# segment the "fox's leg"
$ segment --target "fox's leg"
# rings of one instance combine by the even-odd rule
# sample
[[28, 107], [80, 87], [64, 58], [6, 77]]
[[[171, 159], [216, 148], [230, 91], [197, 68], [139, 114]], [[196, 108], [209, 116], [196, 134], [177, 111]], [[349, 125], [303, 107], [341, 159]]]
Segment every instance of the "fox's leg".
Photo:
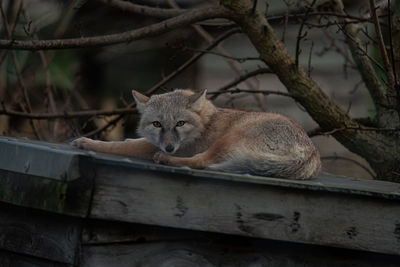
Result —
[[85, 137], [81, 137], [73, 141], [71, 144], [76, 147], [95, 151], [114, 154], [123, 156], [139, 158], [144, 159], [152, 159], [154, 155], [159, 149], [155, 146], [150, 143], [143, 138], [135, 139], [128, 139], [124, 141], [111, 141], [109, 142], [94, 140]]
[[205, 168], [213, 164], [219, 163], [227, 159], [228, 154], [232, 151], [234, 144], [240, 139], [235, 135], [227, 135], [222, 138], [216, 142], [207, 150], [201, 153], [195, 155], [191, 157], [177, 157], [168, 155], [160, 151], [154, 154], [153, 160], [157, 163], [168, 165], [181, 167], [186, 166], [191, 168], [195, 168], [200, 169]]

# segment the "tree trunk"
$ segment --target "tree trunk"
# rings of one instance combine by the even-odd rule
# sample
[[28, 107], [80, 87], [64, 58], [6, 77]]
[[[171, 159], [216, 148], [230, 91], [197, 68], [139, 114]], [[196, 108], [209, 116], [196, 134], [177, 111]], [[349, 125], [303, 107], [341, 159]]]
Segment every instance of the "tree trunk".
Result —
[[273, 30], [265, 18], [260, 13], [253, 9], [253, 2], [250, 0], [224, 0], [220, 2], [235, 14], [233, 18], [241, 27], [243, 31], [250, 39], [252, 43], [258, 51], [262, 60], [272, 69], [287, 89], [294, 97], [307, 111], [318, 124], [326, 131], [335, 131], [332, 135], [349, 150], [361, 156], [367, 160], [376, 173], [378, 179], [400, 182], [400, 135], [398, 131], [382, 131], [362, 130], [363, 126], [353, 119], [326, 95], [315, 81], [308, 77], [304, 70], [295, 64], [294, 60], [289, 54], [283, 43], [278, 39]]

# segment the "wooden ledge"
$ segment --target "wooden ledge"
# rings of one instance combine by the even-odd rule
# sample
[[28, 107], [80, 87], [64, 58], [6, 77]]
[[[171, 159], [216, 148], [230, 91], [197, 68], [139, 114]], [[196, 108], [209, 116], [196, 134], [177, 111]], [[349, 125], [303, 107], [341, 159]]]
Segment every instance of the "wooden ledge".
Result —
[[21, 139], [0, 137], [0, 202], [77, 217], [172, 227], [176, 228], [214, 232], [260, 238], [321, 245], [400, 255], [400, 184], [367, 180], [360, 180], [323, 173], [314, 181], [298, 181], [170, 167], [156, 164], [150, 162], [74, 149], [68, 145], [37, 142]]

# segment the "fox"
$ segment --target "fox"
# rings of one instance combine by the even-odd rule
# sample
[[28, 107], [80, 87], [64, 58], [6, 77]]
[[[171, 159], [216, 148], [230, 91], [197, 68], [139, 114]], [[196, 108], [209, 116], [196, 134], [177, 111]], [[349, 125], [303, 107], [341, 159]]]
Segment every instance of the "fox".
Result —
[[132, 92], [138, 110], [141, 116], [137, 131], [140, 138], [121, 141], [101, 141], [83, 137], [73, 140], [72, 145], [79, 148], [129, 157], [152, 160], [156, 163], [179, 167], [185, 167], [280, 178], [301, 180], [314, 179], [318, 174], [321, 168], [320, 153], [302, 127], [295, 121], [281, 114], [272, 112], [250, 111], [235, 109], [219, 108], [206, 98], [207, 89], [197, 93], [188, 89], [177, 89], [171, 92], [155, 95], [149, 97], [134, 90]]

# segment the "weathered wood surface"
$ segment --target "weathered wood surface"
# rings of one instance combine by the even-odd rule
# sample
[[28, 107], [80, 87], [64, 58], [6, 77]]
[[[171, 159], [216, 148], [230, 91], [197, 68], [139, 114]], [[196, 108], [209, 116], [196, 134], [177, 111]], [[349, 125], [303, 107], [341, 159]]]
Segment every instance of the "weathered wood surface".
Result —
[[15, 253], [7, 251], [1, 251], [0, 249], [0, 266], [3, 267], [73, 267], [74, 265], [55, 262], [40, 258], [28, 256], [23, 254]]
[[20, 206], [35, 208], [58, 213], [84, 217], [87, 215], [90, 203], [93, 184], [93, 177], [89, 174], [84, 177], [68, 182], [64, 182], [32, 175], [9, 171], [0, 169], [0, 201], [4, 203], [8, 203]]
[[[14, 254], [28, 255], [27, 259], [34, 258], [40, 258], [52, 262], [63, 264], [72, 265], [76, 263], [79, 255], [78, 252], [81, 236], [81, 228], [79, 220], [73, 217], [59, 216], [47, 213], [0, 204], [0, 250], [14, 252], [9, 255], [8, 259], [11, 263], [13, 259], [18, 258]], [[3, 261], [0, 259], [0, 266], [3, 266]], [[27, 266], [31, 261], [27, 260]], [[4, 257], [7, 254], [3, 253]]]
[[161, 266], [165, 267], [186, 266], [226, 266], [233, 267], [256, 266], [268, 266], [285, 267], [302, 266], [315, 267], [328, 266], [335, 267], [339, 266], [348, 267], [360, 266], [371, 267], [395, 267], [399, 266], [400, 257], [327, 247], [289, 243], [228, 235], [153, 226], [92, 220], [90, 224], [86, 225], [82, 241], [82, 253], [81, 264], [86, 267], [103, 266], [137, 266], [148, 267]]
[[[0, 148], [6, 143], [7, 157], [3, 156], [2, 160], [17, 161], [22, 158], [18, 164], [9, 165], [5, 162], [0, 162], [0, 202], [55, 213], [80, 217], [86, 220], [97, 219], [170, 227], [267, 239], [354, 249], [366, 251], [400, 255], [400, 184], [374, 181], [360, 181], [344, 177], [335, 177], [324, 173], [313, 181], [296, 181], [246, 175], [239, 175], [165, 166], [143, 161], [73, 149], [69, 145], [32, 142], [25, 140], [0, 138]], [[39, 159], [48, 160], [47, 152], [55, 158], [60, 157], [65, 159], [68, 164], [61, 165], [53, 164], [46, 165]], [[23, 163], [27, 158], [22, 156], [21, 151], [28, 151], [30, 163], [27, 171]], [[56, 171], [40, 171], [42, 167], [51, 168], [56, 165]], [[87, 244], [85, 248], [95, 254], [96, 249]], [[93, 258], [88, 256], [85, 261], [90, 262]], [[35, 151], [39, 151], [39, 157], [35, 157]], [[0, 223], [8, 221], [0, 217]], [[9, 251], [15, 251], [8, 247], [3, 247]], [[61, 264], [67, 261], [58, 259]], [[37, 163], [41, 168], [35, 168]]]
[[151, 172], [125, 167], [115, 168], [102, 164], [97, 167], [96, 181], [90, 218], [122, 221], [231, 234], [262, 238], [365, 250], [393, 254], [400, 254], [400, 202], [387, 199], [340, 193], [336, 193], [241, 182], [229, 182], [201, 177], [190, 177], [177, 173], [173, 175], [163, 172]]
[[79, 152], [69, 149], [65, 145], [42, 142], [19, 138], [4, 137], [0, 137], [0, 169], [33, 175], [56, 180], [65, 181], [74, 180], [80, 176], [78, 163]]
[[299, 249], [295, 250], [291, 246], [285, 247], [263, 246], [257, 249], [253, 247], [243, 250], [243, 246], [231, 247], [203, 241], [186, 241], [184, 242], [162, 242], [131, 245], [96, 246], [86, 247], [83, 248], [82, 266], [87, 267], [93, 267], [97, 266], [108, 267], [129, 267], [133, 266], [150, 267], [175, 267], [179, 266], [190, 267], [213, 267], [222, 266], [237, 267], [260, 266], [287, 267], [303, 266], [312, 267], [335, 267], [339, 266], [344, 267], [399, 267], [398, 259], [389, 259], [383, 256], [380, 260], [370, 255], [347, 255], [341, 251], [330, 252], [321, 250], [317, 248], [307, 248], [310, 250]]

